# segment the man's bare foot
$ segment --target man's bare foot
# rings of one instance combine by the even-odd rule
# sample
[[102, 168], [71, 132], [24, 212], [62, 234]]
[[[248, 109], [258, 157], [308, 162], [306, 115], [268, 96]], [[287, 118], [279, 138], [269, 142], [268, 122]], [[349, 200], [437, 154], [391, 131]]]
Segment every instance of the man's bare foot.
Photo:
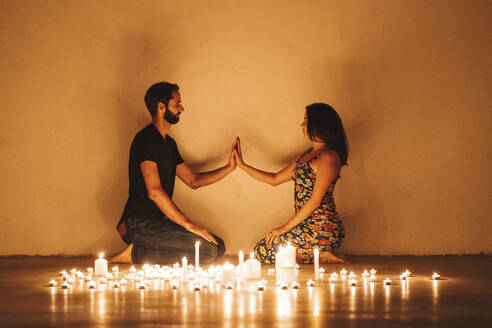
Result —
[[131, 256], [133, 247], [133, 243], [131, 244], [129, 244], [122, 252], [111, 259], [110, 258], [109, 263], [124, 263], [131, 264], [132, 262], [132, 258]]
[[338, 256], [333, 253], [330, 251], [325, 251], [320, 253], [320, 263], [327, 263], [325, 264], [332, 263], [337, 263], [346, 264], [350, 262], [345, 258], [341, 256]]

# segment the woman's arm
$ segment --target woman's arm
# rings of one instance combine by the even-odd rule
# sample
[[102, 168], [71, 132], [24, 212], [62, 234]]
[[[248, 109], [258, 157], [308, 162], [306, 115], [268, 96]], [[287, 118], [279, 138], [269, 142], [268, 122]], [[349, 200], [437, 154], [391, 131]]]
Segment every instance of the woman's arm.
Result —
[[239, 137], [237, 137], [235, 142], [234, 155], [238, 166], [249, 175], [258, 181], [266, 183], [275, 186], [286, 182], [290, 180], [291, 174], [295, 167], [296, 162], [293, 162], [283, 169], [275, 173], [263, 171], [245, 163], [242, 157], [242, 154]]
[[273, 230], [267, 234], [266, 239], [267, 247], [271, 249], [272, 242], [277, 242], [281, 234], [288, 232], [297, 225], [305, 220], [320, 205], [323, 198], [335, 179], [337, 178], [340, 166], [340, 161], [338, 155], [333, 152], [324, 152], [319, 159], [319, 165], [312, 195], [310, 199], [306, 201], [302, 207], [283, 225]]

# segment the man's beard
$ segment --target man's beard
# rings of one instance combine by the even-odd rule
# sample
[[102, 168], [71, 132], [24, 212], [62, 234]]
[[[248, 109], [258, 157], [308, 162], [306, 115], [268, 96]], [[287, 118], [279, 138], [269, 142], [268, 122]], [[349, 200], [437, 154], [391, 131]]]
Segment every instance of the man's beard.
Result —
[[179, 116], [174, 114], [166, 108], [163, 118], [168, 122], [171, 124], [175, 124], [178, 123], [179, 119]]

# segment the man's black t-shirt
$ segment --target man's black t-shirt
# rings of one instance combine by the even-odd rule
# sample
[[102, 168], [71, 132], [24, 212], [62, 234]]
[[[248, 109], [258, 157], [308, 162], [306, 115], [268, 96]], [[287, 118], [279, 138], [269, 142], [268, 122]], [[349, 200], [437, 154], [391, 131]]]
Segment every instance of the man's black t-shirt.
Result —
[[158, 216], [162, 216], [163, 214], [156, 204], [148, 197], [148, 193], [141, 170], [140, 163], [144, 161], [151, 161], [157, 164], [161, 185], [164, 191], [172, 198], [174, 187], [176, 171], [176, 166], [184, 162], [179, 153], [176, 142], [168, 134], [165, 139], [153, 124], [150, 124], [137, 133], [131, 145], [129, 163], [129, 197], [125, 206], [123, 217], [140, 217], [144, 218]]

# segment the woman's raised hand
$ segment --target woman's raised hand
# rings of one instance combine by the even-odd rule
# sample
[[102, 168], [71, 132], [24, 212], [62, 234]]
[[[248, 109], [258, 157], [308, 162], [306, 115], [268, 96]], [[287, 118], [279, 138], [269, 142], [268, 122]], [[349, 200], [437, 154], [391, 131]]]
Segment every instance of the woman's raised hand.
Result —
[[237, 163], [240, 168], [244, 163], [242, 156], [240, 141], [239, 137], [237, 137], [234, 142], [233, 145], [233, 150], [236, 162]]

